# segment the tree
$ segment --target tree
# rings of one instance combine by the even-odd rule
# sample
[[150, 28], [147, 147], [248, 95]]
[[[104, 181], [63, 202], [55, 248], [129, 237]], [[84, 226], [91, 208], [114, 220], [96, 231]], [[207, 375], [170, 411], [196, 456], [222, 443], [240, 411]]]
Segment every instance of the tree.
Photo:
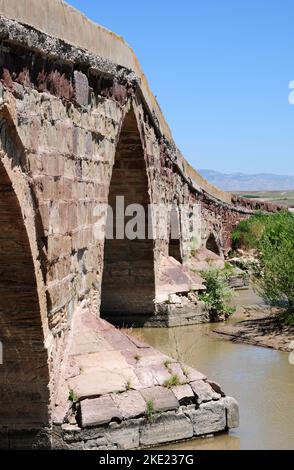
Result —
[[212, 320], [216, 320], [223, 319], [235, 311], [234, 307], [230, 307], [229, 302], [232, 297], [232, 291], [228, 283], [228, 276], [225, 270], [218, 269], [214, 268], [209, 268], [211, 269], [201, 271], [201, 276], [205, 279], [206, 290], [199, 295], [200, 300], [204, 301], [210, 313]]
[[268, 217], [268, 219], [261, 236], [257, 243], [257, 251], [258, 263], [254, 271], [254, 280], [258, 291], [265, 300], [272, 305], [279, 305], [285, 307], [286, 313], [284, 316], [288, 323], [294, 321], [294, 215], [288, 212], [281, 212]]

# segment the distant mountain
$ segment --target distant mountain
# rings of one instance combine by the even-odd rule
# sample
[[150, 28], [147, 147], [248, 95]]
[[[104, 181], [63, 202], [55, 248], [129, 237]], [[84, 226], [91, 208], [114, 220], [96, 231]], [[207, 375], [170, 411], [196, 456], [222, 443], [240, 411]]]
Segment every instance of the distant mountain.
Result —
[[227, 174], [211, 170], [204, 169], [200, 169], [199, 172], [203, 177], [216, 186], [226, 191], [255, 191], [264, 190], [269, 191], [290, 190], [294, 190], [294, 176], [278, 175], [268, 173], [252, 174], [237, 173]]

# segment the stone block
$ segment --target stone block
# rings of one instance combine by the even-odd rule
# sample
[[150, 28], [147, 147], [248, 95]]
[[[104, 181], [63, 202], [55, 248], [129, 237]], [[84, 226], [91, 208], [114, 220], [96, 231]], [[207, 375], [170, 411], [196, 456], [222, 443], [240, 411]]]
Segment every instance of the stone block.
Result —
[[138, 389], [152, 387], [157, 384], [156, 380], [150, 369], [150, 367], [136, 367], [135, 369], [135, 373], [140, 383], [140, 387], [138, 387]]
[[208, 383], [201, 380], [196, 380], [198, 381], [191, 382], [190, 384], [197, 398], [197, 400], [198, 404], [199, 404], [213, 400], [217, 400], [221, 398], [221, 395], [215, 392], [212, 388]]
[[156, 387], [151, 387], [146, 389], [140, 390], [140, 392], [146, 402], [153, 402], [153, 407], [155, 411], [166, 411], [170, 410], [177, 409], [179, 405], [179, 403], [174, 394], [170, 389], [159, 386], [154, 386]]
[[183, 385], [175, 386], [171, 388], [172, 391], [181, 405], [185, 405], [191, 403], [192, 403], [195, 398], [193, 391], [190, 385], [186, 384]]
[[165, 381], [169, 380], [171, 376], [171, 375], [166, 367], [162, 364], [155, 364], [149, 367], [158, 385], [163, 385]]
[[215, 392], [219, 394], [223, 397], [225, 396], [225, 394], [221, 387], [219, 383], [213, 381], [207, 380], [207, 381], [211, 386]]
[[191, 422], [183, 413], [177, 413], [171, 412], [160, 416], [156, 416], [151, 422], [146, 422], [140, 426], [140, 446], [146, 446], [159, 444], [161, 443], [191, 438], [193, 435], [193, 427]]
[[122, 415], [126, 419], [133, 418], [145, 414], [146, 410], [146, 403], [139, 391], [131, 390], [122, 393], [113, 395], [113, 400], [116, 405], [119, 409]]
[[101, 395], [117, 391], [125, 391], [126, 387], [126, 383], [125, 379], [119, 372], [111, 371], [105, 371], [98, 369], [87, 374], [83, 374], [68, 380], [69, 386], [74, 392], [78, 399], [94, 396]]
[[89, 86], [88, 79], [86, 75], [79, 71], [75, 70], [74, 73], [74, 78], [75, 98], [76, 102], [81, 106], [87, 106], [89, 102]]
[[212, 401], [210, 402], [201, 404], [198, 410], [192, 411], [187, 411], [186, 413], [190, 418], [193, 425], [194, 435], [198, 436], [206, 434], [213, 433], [225, 430], [226, 426], [226, 409], [224, 404], [220, 401]]
[[171, 375], [177, 375], [181, 383], [186, 383], [188, 380], [183, 371], [180, 363], [176, 362], [173, 362], [169, 364], [168, 368]]
[[108, 442], [108, 445], [114, 445], [118, 447], [116, 448], [122, 450], [138, 448], [139, 446], [139, 420], [132, 420], [130, 421], [124, 422], [120, 424], [115, 423], [111, 426], [109, 426], [105, 434], [105, 436]]
[[91, 399], [86, 399], [80, 402], [81, 414], [81, 418], [82, 426], [85, 427], [97, 426], [108, 423], [112, 420], [117, 419], [121, 420], [122, 416], [118, 408], [114, 403], [110, 396], [104, 396], [99, 398]]
[[120, 351], [116, 351], [112, 350], [108, 351], [106, 350], [102, 350], [104, 351], [94, 352], [90, 354], [82, 354], [75, 357], [76, 362], [84, 372], [89, 372], [94, 369], [98, 367], [102, 369], [107, 369], [111, 371], [115, 369], [121, 369], [128, 368], [128, 364], [126, 360]]
[[182, 366], [184, 372], [187, 378], [187, 382], [191, 382], [199, 380], [205, 380], [207, 377], [205, 375], [189, 366], [183, 365], [185, 366]]
[[221, 402], [224, 404], [227, 414], [227, 427], [230, 429], [239, 427], [239, 407], [237, 402], [234, 398], [226, 396], [226, 397], [222, 398]]

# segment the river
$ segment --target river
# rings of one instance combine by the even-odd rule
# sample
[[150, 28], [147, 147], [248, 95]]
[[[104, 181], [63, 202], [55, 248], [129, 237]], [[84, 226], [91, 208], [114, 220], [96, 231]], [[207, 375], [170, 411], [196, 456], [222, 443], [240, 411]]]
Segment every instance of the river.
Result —
[[[238, 429], [209, 438], [196, 439], [180, 443], [163, 446], [162, 449], [175, 449], [179, 450], [206, 449], [294, 449], [294, 365], [290, 365], [287, 353], [255, 346], [233, 343], [219, 338], [210, 332], [216, 327], [215, 323], [183, 327], [167, 328], [144, 328], [138, 329], [141, 339], [165, 353], [170, 355], [203, 372], [210, 378], [220, 383], [226, 394], [236, 398], [240, 407], [240, 425]], [[247, 305], [261, 303], [260, 299], [250, 290], [237, 292], [234, 302], [238, 305]]]

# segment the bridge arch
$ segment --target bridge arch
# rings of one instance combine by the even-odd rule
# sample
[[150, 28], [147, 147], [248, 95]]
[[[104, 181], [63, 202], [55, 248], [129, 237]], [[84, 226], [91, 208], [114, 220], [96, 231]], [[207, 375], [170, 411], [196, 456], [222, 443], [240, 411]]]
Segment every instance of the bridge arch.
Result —
[[[154, 313], [155, 283], [154, 260], [154, 244], [150, 228], [151, 224], [150, 193], [144, 150], [136, 116], [132, 106], [123, 119], [117, 145], [109, 188], [108, 203], [112, 210], [108, 214], [106, 226], [109, 228], [110, 221], [114, 222], [109, 233], [113, 238], [106, 237], [104, 247], [104, 261], [101, 297], [101, 316], [114, 323], [128, 323], [134, 317], [137, 322], [140, 315], [145, 319]], [[134, 204], [138, 204], [143, 210], [141, 214], [134, 212], [135, 216], [139, 215], [138, 220], [143, 223], [144, 227], [138, 235], [131, 239], [126, 231], [128, 223], [132, 218], [131, 212]], [[118, 207], [122, 203], [124, 209]]]
[[169, 250], [168, 254], [174, 258], [181, 263], [183, 261], [182, 257], [181, 246], [181, 239], [180, 235], [181, 233], [179, 208], [174, 204], [173, 204], [170, 211], [170, 217], [169, 215], [170, 220], [169, 235]]
[[218, 256], [222, 256], [222, 251], [217, 241], [216, 237], [212, 231], [206, 241], [206, 248], [212, 252], [218, 255]]
[[[48, 351], [44, 341], [50, 337], [47, 320], [45, 291], [40, 268], [32, 197], [27, 179], [21, 169], [23, 154], [18, 137], [11, 126], [1, 117], [0, 151], [0, 320], [0, 339], [3, 350], [3, 363], [0, 367], [0, 438], [6, 446], [15, 445], [15, 437], [20, 448], [30, 448], [40, 431], [47, 427], [50, 421], [50, 378], [48, 360]], [[18, 434], [21, 429], [21, 443]]]

